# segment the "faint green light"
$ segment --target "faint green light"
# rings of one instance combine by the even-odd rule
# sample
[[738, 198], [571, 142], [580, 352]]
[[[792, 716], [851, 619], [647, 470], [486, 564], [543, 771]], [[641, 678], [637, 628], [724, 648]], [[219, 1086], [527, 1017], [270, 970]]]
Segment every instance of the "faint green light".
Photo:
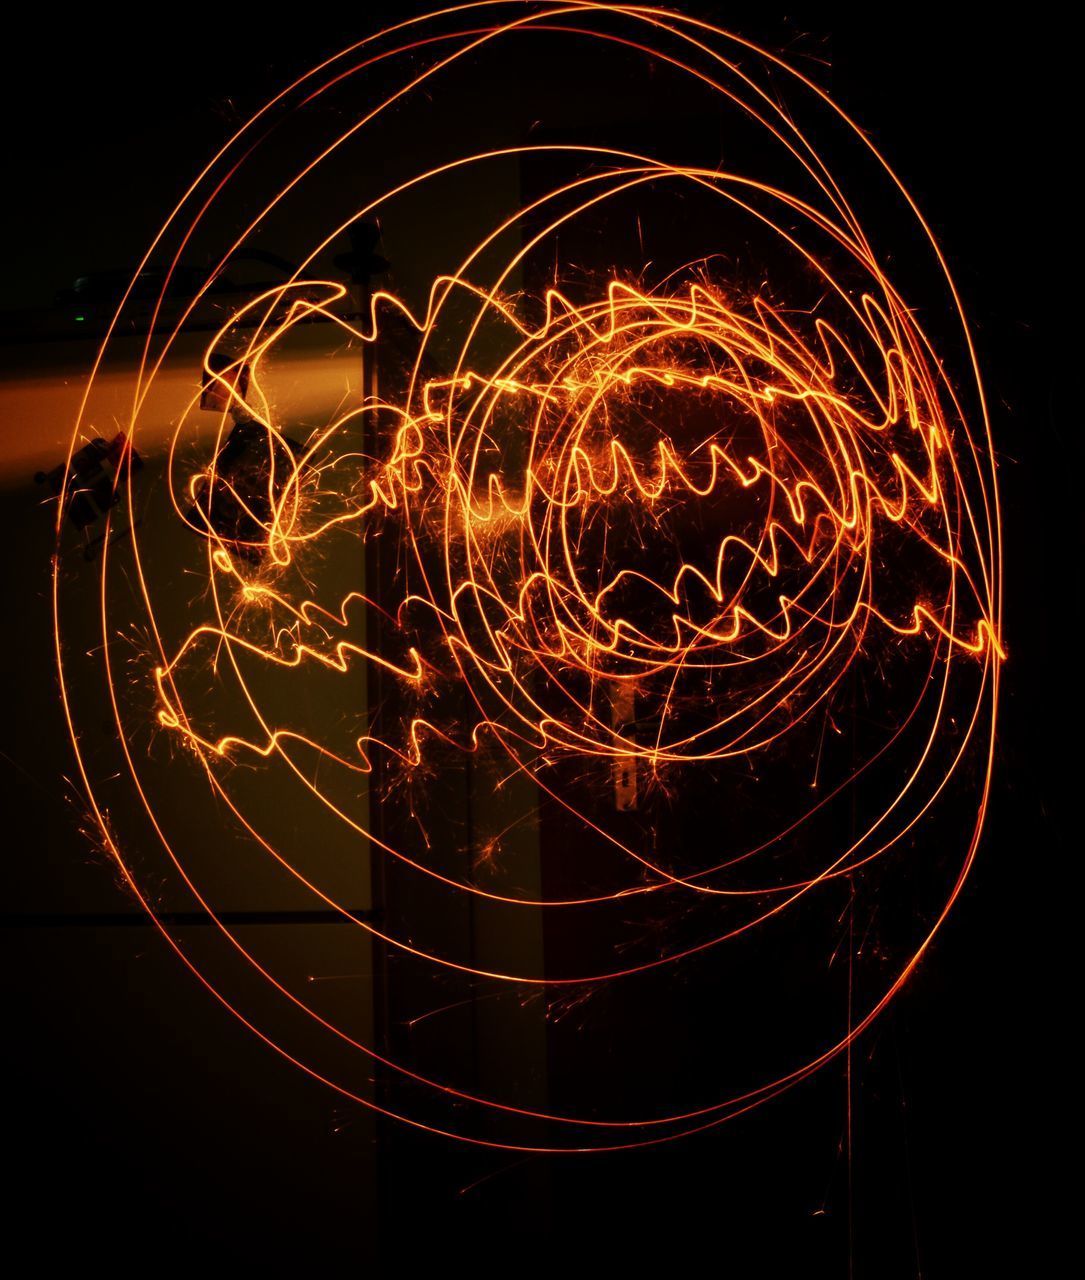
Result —
[[85, 315], [76, 315], [74, 319], [78, 322], [81, 322], [85, 320]]

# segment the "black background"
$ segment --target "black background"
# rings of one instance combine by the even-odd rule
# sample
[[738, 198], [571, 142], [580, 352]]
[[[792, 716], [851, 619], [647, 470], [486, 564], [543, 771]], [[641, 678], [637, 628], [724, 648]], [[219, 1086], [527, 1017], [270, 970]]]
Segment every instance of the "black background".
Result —
[[[1035, 4], [1013, 22], [950, 16], [947, 6], [839, 14], [827, 6], [768, 15], [763, 7], [698, 5], [694, 11], [770, 45], [829, 59], [833, 95], [873, 136], [922, 207], [947, 254], [973, 320], [992, 405], [1005, 514], [1007, 668], [996, 779], [988, 829], [973, 876], [933, 952], [861, 1053], [850, 1222], [840, 1142], [844, 1082], [831, 1072], [714, 1135], [655, 1153], [528, 1166], [451, 1151], [435, 1141], [384, 1135], [431, 1172], [419, 1197], [375, 1197], [357, 1182], [358, 1151], [373, 1138], [328, 1095], [262, 1049], [195, 988], [172, 979], [167, 1014], [154, 976], [172, 963], [142, 929], [120, 948], [86, 929], [29, 938], [25, 927], [5, 930], [6, 1248], [69, 1262], [116, 1261], [153, 1270], [178, 1256], [263, 1264], [297, 1253], [311, 1263], [408, 1272], [431, 1250], [480, 1274], [514, 1273], [547, 1255], [578, 1273], [591, 1259], [638, 1274], [944, 1276], [1050, 1274], [1068, 1235], [1075, 1010], [1067, 975], [1074, 932], [1067, 835], [1077, 747], [1079, 342], [1073, 323], [1078, 251], [1069, 188], [1078, 156], [1070, 132], [1068, 40], [1051, 8]], [[80, 271], [128, 263], [212, 147], [289, 77], [408, 6], [287, 12], [196, 5], [129, 18], [25, 12], [20, 35], [8, 39], [4, 93], [6, 171], [4, 309], [43, 305]], [[22, 775], [16, 754], [1, 762], [26, 802], [5, 815], [8, 859], [37, 857], [35, 813], [62, 781]], [[45, 663], [33, 687], [37, 732], [62, 732]]]

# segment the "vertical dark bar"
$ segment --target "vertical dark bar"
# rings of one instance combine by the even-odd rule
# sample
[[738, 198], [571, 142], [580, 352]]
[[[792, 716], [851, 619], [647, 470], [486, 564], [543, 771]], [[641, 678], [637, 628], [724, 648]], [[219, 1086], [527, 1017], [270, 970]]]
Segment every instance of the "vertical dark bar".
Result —
[[[366, 334], [372, 324], [373, 275], [385, 272], [389, 264], [376, 252], [381, 230], [374, 223], [355, 223], [349, 228], [350, 252], [334, 259], [350, 280], [354, 323]], [[380, 800], [383, 790], [385, 763], [382, 754], [370, 751], [368, 823], [371, 836], [369, 850], [370, 894], [373, 917], [383, 924], [388, 919], [386, 861], [373, 842], [388, 840]], [[362, 427], [362, 453], [367, 459], [381, 456], [378, 409], [380, 347], [377, 333], [371, 342], [363, 342], [360, 353], [361, 365]], [[390, 1035], [387, 944], [373, 936], [371, 942], [372, 994], [374, 1046], [377, 1052], [387, 1057]], [[385, 599], [384, 551], [382, 539], [363, 536], [364, 595], [382, 607]], [[380, 665], [367, 663], [366, 708], [367, 732], [372, 732], [376, 717], [389, 694]], [[365, 645], [370, 652], [380, 652], [386, 645], [384, 616], [378, 607], [365, 612]], [[387, 1147], [389, 1122], [378, 1113], [375, 1129], [377, 1144], [377, 1201], [380, 1210], [387, 1180], [381, 1176], [380, 1150]], [[373, 1062], [373, 1100], [379, 1109], [389, 1107], [389, 1083], [385, 1067]]]

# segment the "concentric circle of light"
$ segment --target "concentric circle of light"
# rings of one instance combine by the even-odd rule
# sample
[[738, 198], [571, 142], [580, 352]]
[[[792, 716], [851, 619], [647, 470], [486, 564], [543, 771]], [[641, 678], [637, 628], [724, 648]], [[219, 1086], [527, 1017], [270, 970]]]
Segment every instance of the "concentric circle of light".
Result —
[[[486, 1097], [387, 1057], [347, 1032], [250, 950], [187, 871], [184, 845], [159, 821], [159, 801], [123, 731], [130, 684], [120, 665], [108, 586], [122, 552], [108, 547], [101, 560], [102, 669], [131, 778], [172, 870], [216, 921], [231, 950], [316, 1028], [398, 1077], [451, 1103], [446, 1121], [381, 1104], [390, 1115], [467, 1141], [535, 1150], [602, 1149], [656, 1142], [719, 1123], [803, 1078], [844, 1050], [899, 990], [953, 904], [973, 860], [986, 806], [1000, 659], [998, 504], [982, 386], [959, 299], [931, 233], [881, 157], [808, 78], [744, 40], [678, 14], [636, 6], [492, 1], [404, 23], [346, 50], [299, 80], [242, 128], [187, 194], [150, 252], [172, 243], [174, 263], [277, 120], [380, 73], [382, 94], [281, 184], [223, 259], [342, 146], [470, 61], [538, 35], [656, 59], [761, 132], [782, 179], [669, 162], [659, 154], [574, 142], [474, 150], [417, 173], [331, 223], [294, 278], [229, 316], [208, 347], [253, 367], [251, 407], [268, 432], [267, 507], [247, 511], [260, 529], [249, 550], [192, 516], [193, 481], [182, 465], [184, 422], [172, 441], [169, 492], [178, 526], [205, 540], [204, 578], [191, 589], [209, 615], [174, 645], [156, 620], [159, 584], [134, 529], [130, 553], [151, 659], [156, 722], [201, 762], [185, 785], [209, 785], [248, 839], [358, 929], [441, 973], [549, 992], [626, 980], [711, 954], [786, 913], [801, 913], [817, 891], [922, 845], [924, 828], [951, 785], [974, 796], [957, 868], [917, 939], [847, 1029], [769, 1080], [677, 1114], [655, 1097], [636, 1115], [550, 1114], [509, 1097]], [[373, 920], [358, 920], [282, 848], [270, 821], [238, 797], [231, 770], [273, 761], [379, 856], [408, 866], [444, 891], [519, 910], [574, 911], [580, 929], [594, 908], [677, 894], [720, 911], [717, 924], [577, 973], [491, 968]], [[355, 808], [321, 783], [320, 760], [365, 784], [378, 754], [405, 773], [442, 768], [438, 747], [496, 755], [625, 862], [624, 883], [556, 899], [468, 876], [381, 837], [368, 814], [390, 797], [371, 793]], [[571, 778], [634, 762], [644, 785], [680, 805], [688, 780], [734, 764], [777, 771], [830, 731], [842, 691], [894, 664], [882, 741], [822, 790], [796, 787], [743, 843], [714, 840], [680, 855], [587, 807]], [[353, 223], [381, 218], [404, 193], [505, 160], [558, 159], [576, 174], [479, 231], [476, 249], [432, 284], [424, 311], [383, 290], [362, 319], [344, 317], [345, 288], [312, 268]], [[524, 266], [579, 220], [689, 192], [753, 227], [772, 255], [759, 286], [708, 256], [658, 280], [621, 271], [524, 293]], [[413, 367], [395, 394], [352, 405], [311, 433], [284, 475], [285, 428], [262, 393], [261, 375], [296, 329], [317, 316], [364, 349], [394, 321], [417, 335]], [[304, 673], [357, 671], [378, 663], [407, 707], [398, 741], [363, 732], [347, 750], [276, 718], [249, 675], [253, 663]], [[940, 276], [945, 314], [925, 327], [906, 280], [893, 278], [832, 168], [802, 127], [804, 103], [851, 141], [907, 215], [911, 236]], [[320, 590], [321, 545], [342, 534], [393, 541], [405, 569], [402, 598], [368, 602], [387, 618], [385, 650], [341, 636], [361, 592], [330, 602]], [[155, 912], [144, 868], [116, 837], [76, 720], [63, 641], [63, 576], [56, 574], [58, 657], [81, 773], [104, 837], [135, 894]], [[216, 733], [185, 694], [191, 670], [229, 679], [255, 730]], [[201, 979], [270, 1045], [347, 1097], [376, 1106], [361, 1083], [329, 1076], [238, 1009], [162, 924], [162, 930]], [[156, 347], [149, 337], [126, 431], [139, 448], [141, 413], [184, 316]], [[856, 816], [846, 837], [829, 846], [817, 824], [842, 795]], [[361, 460], [346, 441], [361, 417], [380, 422], [376, 455]], [[453, 687], [471, 710], [467, 722], [442, 722], [434, 709]], [[504, 1139], [470, 1121], [473, 1107], [519, 1126]], [[774, 283], [802, 279], [803, 297], [783, 297]], [[952, 352], [930, 334], [957, 333]]]

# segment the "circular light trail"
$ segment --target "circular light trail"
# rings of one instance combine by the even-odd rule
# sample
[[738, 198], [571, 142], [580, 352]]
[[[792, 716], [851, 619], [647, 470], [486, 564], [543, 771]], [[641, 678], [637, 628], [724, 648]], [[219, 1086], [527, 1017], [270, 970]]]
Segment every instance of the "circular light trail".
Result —
[[[613, 1149], [661, 1142], [718, 1124], [778, 1094], [846, 1051], [907, 980], [955, 901], [977, 851], [990, 783], [1000, 661], [1000, 532], [994, 458], [977, 359], [959, 298], [933, 234], [880, 154], [813, 81], [771, 53], [700, 21], [651, 7], [491, 0], [404, 22], [339, 53], [287, 88], [233, 137], [184, 196], [144, 260], [168, 263], [123, 429], [137, 449], [156, 376], [218, 272], [177, 315], [167, 307], [169, 274], [285, 120], [335, 102], [337, 129], [297, 171], [279, 175], [220, 263], [349, 147], [466, 68], [516, 62], [528, 39], [595, 48], [604, 125], [607, 58], [640, 59], [691, 85], [757, 144], [755, 169], [670, 162], [657, 148], [548, 139], [446, 156], [330, 220], [293, 277], [246, 302], [206, 344], [205, 383], [221, 397], [214, 461], [190, 467], [191, 414], [174, 424], [165, 485], [152, 497], [202, 558], [198, 580], [162, 582], [139, 529], [100, 556], [98, 676], [117, 725], [117, 749], [171, 874], [214, 920], [231, 953], [313, 1029], [358, 1056], [357, 1079], [335, 1076], [247, 1014], [161, 919], [144, 848], [135, 856], [115, 831], [116, 779], [104, 784], [79, 719], [77, 682], [65, 637], [67, 580], [56, 558], [57, 663], [82, 779], [101, 833], [126, 882], [186, 964], [255, 1033], [299, 1067], [360, 1104], [468, 1142], [532, 1152]], [[442, 975], [546, 1000], [698, 964], [726, 964], [729, 948], [837, 891], [926, 859], [928, 833], [949, 808], [960, 847], [933, 906], [846, 1021], [771, 1076], [700, 1105], [667, 1110], [666, 1085], [635, 1114], [613, 1116], [598, 1098], [573, 1115], [477, 1093], [365, 1043], [257, 955], [198, 880], [129, 722], [135, 705], [160, 729], [150, 754], [171, 750], [184, 787], [209, 787], [229, 824], [351, 927]], [[446, 895], [498, 911], [560, 913], [570, 930], [591, 930], [595, 911], [642, 910], [635, 944], [605, 945], [598, 965], [561, 971], [487, 964], [356, 913], [290, 855], [269, 816], [242, 796], [237, 772], [274, 768], [374, 857], [402, 866]], [[456, 760], [484, 757], [574, 827], [617, 874], [585, 878], [582, 892], [551, 897], [501, 878], [501, 832], [495, 830], [467, 868], [392, 835], [376, 816]], [[563, 176], [486, 224], [456, 268], [435, 274], [422, 307], [387, 288], [359, 298], [318, 268], [353, 226], [394, 218], [399, 202], [462, 180], [484, 186], [499, 164]], [[394, 332], [411, 336], [402, 374], [296, 439], [265, 388], [291, 340], [315, 325], [366, 357]], [[704, 245], [676, 267], [581, 271], [561, 255], [578, 228], [655, 219], [668, 204], [747, 235], [744, 261]], [[260, 669], [303, 682], [314, 672], [352, 677], [377, 669], [397, 708], [343, 744], [265, 704]], [[329, 597], [323, 549], [346, 536], [362, 551], [379, 539], [395, 582]], [[870, 192], [846, 190], [817, 128], [893, 204], [891, 253], [858, 215]], [[131, 591], [143, 649], [133, 668], [113, 611], [119, 579]], [[427, 1105], [385, 1105], [364, 1083], [376, 1065]], [[190, 593], [192, 625], [182, 637], [161, 620], [164, 593]], [[229, 412], [247, 425], [249, 464], [224, 467]], [[726, 783], [739, 769], [765, 780], [766, 806]], [[682, 806], [707, 806], [704, 840], [692, 842]], [[98, 355], [97, 376], [123, 329], [127, 297]], [[921, 285], [886, 265], [923, 259]], [[358, 90], [365, 106], [344, 114], [341, 94]], [[81, 414], [70, 453], [89, 429]]]

